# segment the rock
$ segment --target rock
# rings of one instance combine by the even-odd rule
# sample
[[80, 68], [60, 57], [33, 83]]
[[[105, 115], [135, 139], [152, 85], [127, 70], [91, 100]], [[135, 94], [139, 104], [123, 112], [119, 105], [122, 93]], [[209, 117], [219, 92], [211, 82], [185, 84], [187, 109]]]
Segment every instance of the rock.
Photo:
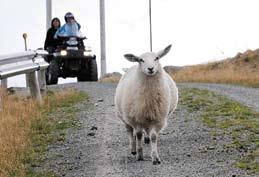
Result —
[[96, 101], [98, 102], [102, 102], [105, 101], [101, 98], [100, 98]]
[[96, 126], [92, 126], [91, 130], [97, 130], [98, 128]]
[[208, 145], [207, 150], [213, 150], [217, 148], [214, 146], [209, 146]]
[[94, 136], [96, 134], [93, 132], [91, 132], [86, 135], [88, 136]]

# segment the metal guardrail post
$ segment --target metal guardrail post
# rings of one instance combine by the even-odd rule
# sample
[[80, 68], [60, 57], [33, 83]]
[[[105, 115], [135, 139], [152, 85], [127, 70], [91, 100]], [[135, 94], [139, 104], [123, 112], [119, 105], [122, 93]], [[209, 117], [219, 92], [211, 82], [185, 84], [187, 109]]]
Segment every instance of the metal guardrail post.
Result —
[[1, 86], [3, 89], [7, 89], [7, 79], [2, 79], [1, 82]]
[[[43, 56], [49, 53], [46, 53], [48, 52], [41, 50], [37, 50], [39, 51], [28, 51], [21, 53], [17, 53], [8, 55], [0, 56], [0, 76], [1, 86], [6, 89], [7, 89], [7, 78], [21, 74], [26, 74], [27, 83], [27, 87], [29, 87], [32, 98], [36, 99], [41, 105], [42, 101], [42, 97], [41, 95], [46, 93], [45, 71], [49, 64], [45, 62]], [[38, 78], [37, 75], [37, 71], [38, 73]]]
[[0, 111], [2, 111], [3, 107], [2, 99], [4, 94], [5, 91], [6, 93], [7, 89], [7, 79], [3, 79], [1, 80], [0, 81], [1, 82], [0, 89]]
[[36, 72], [31, 72], [33, 73], [26, 74], [28, 78], [28, 83], [30, 91], [32, 98], [36, 99], [39, 103], [42, 103], [42, 98], [39, 86], [38, 78], [36, 76]]
[[43, 56], [48, 54], [48, 52], [46, 51], [37, 51], [37, 54], [40, 56], [36, 56], [34, 59], [34, 62], [39, 64], [40, 65], [40, 69], [41, 70], [37, 71], [38, 80], [41, 94], [44, 95], [46, 95], [47, 90], [46, 81], [46, 69], [47, 69], [49, 64], [45, 61]]
[[43, 70], [41, 70], [37, 72], [39, 84], [40, 91], [41, 95], [46, 95], [46, 91], [47, 89], [46, 84], [45, 69]]

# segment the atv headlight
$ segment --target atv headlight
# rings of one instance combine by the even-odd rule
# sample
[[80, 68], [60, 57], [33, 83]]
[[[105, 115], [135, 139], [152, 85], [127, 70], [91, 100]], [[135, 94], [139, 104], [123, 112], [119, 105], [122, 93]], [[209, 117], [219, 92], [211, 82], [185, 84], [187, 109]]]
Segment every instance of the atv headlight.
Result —
[[91, 56], [92, 54], [92, 52], [90, 51], [84, 51], [84, 56]]
[[92, 51], [91, 47], [86, 47], [85, 51], [84, 52], [84, 56], [92, 56]]
[[67, 51], [65, 50], [61, 50], [60, 54], [63, 56], [66, 56], [67, 55]]

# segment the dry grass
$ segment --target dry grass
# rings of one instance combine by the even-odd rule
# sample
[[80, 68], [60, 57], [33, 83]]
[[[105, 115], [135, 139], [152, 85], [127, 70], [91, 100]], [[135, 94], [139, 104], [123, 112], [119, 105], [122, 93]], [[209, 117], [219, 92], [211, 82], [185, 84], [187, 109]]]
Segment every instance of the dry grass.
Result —
[[112, 73], [109, 73], [99, 79], [99, 82], [114, 83], [118, 83], [122, 75], [120, 73], [116, 72]]
[[112, 76], [114, 77], [103, 78], [98, 81], [100, 82], [113, 83], [118, 83], [121, 77], [117, 76]]
[[169, 72], [172, 77], [178, 82], [192, 82], [215, 83], [222, 83], [242, 85], [255, 87], [259, 87], [259, 49], [253, 51], [249, 50], [243, 53], [238, 53], [235, 57], [226, 59], [221, 61], [204, 64], [189, 66], [182, 67], [174, 69], [169, 68]]
[[15, 176], [25, 176], [25, 166], [21, 163], [22, 157], [25, 151], [28, 147], [30, 143], [28, 137], [28, 131], [30, 128], [32, 120], [39, 116], [37, 111], [37, 104], [30, 99], [20, 99], [13, 97], [7, 96], [3, 90], [0, 90], [1, 102], [2, 105], [0, 115], [0, 176], [3, 177], [14, 175]]
[[[31, 144], [30, 136], [32, 125], [35, 121], [39, 121], [44, 113], [52, 109], [54, 105], [60, 104], [64, 100], [71, 95], [75, 94], [75, 91], [63, 91], [56, 94], [56, 93], [51, 96], [46, 97], [42, 106], [38, 105], [36, 102], [31, 99], [25, 98], [19, 98], [16, 96], [9, 96], [2, 90], [0, 90], [1, 107], [0, 118], [0, 177], [17, 176], [22, 177], [26, 176], [26, 168], [24, 164], [24, 160], [26, 155], [31, 148]], [[44, 110], [42, 109], [44, 106]]]
[[[257, 68], [249, 66], [245, 66], [246, 63], [238, 63], [234, 64], [227, 61], [223, 62], [218, 62], [210, 63], [202, 65], [198, 65], [185, 67], [182, 69], [173, 74], [172, 76], [176, 81], [177, 82], [193, 82], [214, 83], [224, 83], [233, 84], [244, 85], [248, 86], [259, 87], [259, 72]], [[243, 66], [241, 65], [244, 64]]]

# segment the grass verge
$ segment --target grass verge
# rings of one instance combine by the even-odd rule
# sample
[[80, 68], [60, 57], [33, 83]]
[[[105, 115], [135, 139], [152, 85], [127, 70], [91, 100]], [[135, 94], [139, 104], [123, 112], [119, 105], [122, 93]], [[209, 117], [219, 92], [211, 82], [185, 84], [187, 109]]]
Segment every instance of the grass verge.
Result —
[[66, 91], [54, 92], [48, 92], [48, 95], [44, 99], [44, 105], [39, 105], [33, 100], [26, 98], [20, 98], [17, 96], [8, 96], [2, 92], [1, 97], [2, 105], [0, 115], [0, 177], [27, 177], [25, 176], [34, 177], [47, 177], [54, 176], [54, 173], [45, 171], [43, 172], [36, 172], [34, 169], [41, 166], [45, 159], [44, 154], [46, 151], [48, 145], [57, 142], [62, 141], [66, 139], [66, 129], [72, 127], [77, 127], [79, 126], [75, 118], [76, 110], [75, 103], [86, 99], [88, 97], [85, 93], [72, 90], [64, 90]]
[[201, 115], [201, 120], [206, 126], [210, 127], [213, 134], [213, 136], [217, 136], [228, 137], [229, 141], [225, 148], [234, 148], [238, 150], [242, 155], [239, 157], [234, 165], [242, 169], [248, 170], [253, 173], [259, 173], [259, 113], [255, 112], [239, 103], [205, 90], [193, 89], [183, 89], [181, 92], [182, 100], [182, 104], [186, 105], [189, 112], [199, 111]]
[[[240, 67], [236, 68], [225, 63], [214, 62], [216, 63], [212, 63], [201, 65], [197, 65], [186, 67], [182, 69], [171, 75], [175, 80], [177, 82], [190, 82], [211, 83], [219, 83], [226, 84], [241, 85], [251, 87], [259, 87], [259, 74], [258, 69], [254, 68], [246, 68], [241, 65]], [[242, 73], [247, 73], [245, 74]]]

